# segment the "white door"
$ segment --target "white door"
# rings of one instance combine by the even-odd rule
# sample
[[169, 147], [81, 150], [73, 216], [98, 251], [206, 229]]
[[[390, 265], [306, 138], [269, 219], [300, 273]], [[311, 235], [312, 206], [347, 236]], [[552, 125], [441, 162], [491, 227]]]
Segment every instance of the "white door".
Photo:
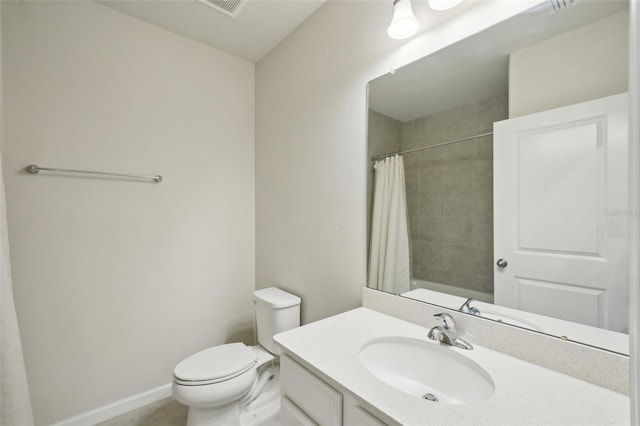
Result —
[[627, 244], [628, 240], [627, 161], [628, 131], [627, 94], [622, 94], [494, 123], [494, 279], [496, 304], [626, 333], [628, 327]]

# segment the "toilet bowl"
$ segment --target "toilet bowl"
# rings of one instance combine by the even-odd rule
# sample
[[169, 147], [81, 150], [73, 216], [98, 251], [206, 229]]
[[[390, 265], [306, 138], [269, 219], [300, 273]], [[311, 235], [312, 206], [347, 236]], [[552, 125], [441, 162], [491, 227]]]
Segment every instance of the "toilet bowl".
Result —
[[258, 426], [276, 425], [279, 414], [279, 367], [276, 362], [280, 350], [272, 338], [275, 334], [299, 326], [300, 298], [273, 287], [254, 292], [254, 297], [259, 344], [251, 347], [241, 343], [230, 343], [209, 348], [192, 355], [175, 366], [172, 387], [173, 396], [181, 403], [189, 407], [187, 426], [243, 425]]

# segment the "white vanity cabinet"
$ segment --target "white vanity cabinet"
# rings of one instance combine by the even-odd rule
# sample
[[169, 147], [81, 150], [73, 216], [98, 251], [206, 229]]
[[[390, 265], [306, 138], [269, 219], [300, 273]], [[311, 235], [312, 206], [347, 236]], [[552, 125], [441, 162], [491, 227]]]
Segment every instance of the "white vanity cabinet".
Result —
[[311, 426], [315, 425], [324, 426], [384, 426], [385, 424], [359, 405], [356, 399], [352, 396], [338, 391], [294, 360], [286, 355], [281, 355], [280, 374], [282, 399], [281, 412], [281, 426]]
[[363, 407], [360, 404], [355, 398], [348, 394], [345, 393], [343, 403], [343, 424], [346, 426], [386, 426], [386, 424], [372, 414]]

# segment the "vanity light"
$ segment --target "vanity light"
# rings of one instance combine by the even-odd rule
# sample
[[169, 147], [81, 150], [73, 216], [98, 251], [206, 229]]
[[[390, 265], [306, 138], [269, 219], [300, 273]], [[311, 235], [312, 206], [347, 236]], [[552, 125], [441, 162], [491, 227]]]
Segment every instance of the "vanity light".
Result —
[[458, 5], [463, 0], [428, 0], [428, 5], [434, 10], [438, 11], [442, 11], [450, 9]]
[[392, 20], [387, 30], [387, 34], [394, 39], [405, 39], [415, 34], [418, 30], [419, 24], [413, 13], [413, 12], [410, 0], [394, 0], [394, 12]]

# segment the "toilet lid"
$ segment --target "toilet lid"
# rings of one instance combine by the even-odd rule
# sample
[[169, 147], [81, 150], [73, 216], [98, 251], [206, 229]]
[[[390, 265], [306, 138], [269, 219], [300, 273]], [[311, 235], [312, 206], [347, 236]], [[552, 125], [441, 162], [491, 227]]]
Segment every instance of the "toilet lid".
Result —
[[187, 358], [178, 364], [174, 370], [174, 374], [177, 379], [188, 381], [209, 381], [237, 375], [245, 371], [256, 362], [257, 357], [257, 353], [242, 343], [231, 343], [210, 348], [197, 353]]

